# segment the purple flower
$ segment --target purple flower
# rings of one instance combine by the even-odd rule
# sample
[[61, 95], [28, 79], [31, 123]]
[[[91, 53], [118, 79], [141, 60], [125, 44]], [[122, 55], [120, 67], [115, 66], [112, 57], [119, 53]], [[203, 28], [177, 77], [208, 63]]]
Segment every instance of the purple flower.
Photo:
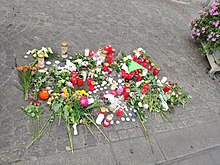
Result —
[[218, 34], [216, 34], [217, 39], [220, 35]]
[[207, 29], [204, 27], [202, 27], [202, 30], [205, 31]]

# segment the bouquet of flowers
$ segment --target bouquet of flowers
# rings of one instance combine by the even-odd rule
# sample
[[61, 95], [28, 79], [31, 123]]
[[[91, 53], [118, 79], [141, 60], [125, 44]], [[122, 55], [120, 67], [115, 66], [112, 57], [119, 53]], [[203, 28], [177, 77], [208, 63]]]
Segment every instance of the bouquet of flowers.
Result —
[[201, 17], [193, 20], [192, 19], [191, 26], [191, 30], [193, 31], [191, 35], [192, 39], [194, 39], [196, 42], [201, 43], [201, 41], [204, 45], [204, 49], [209, 53], [212, 54], [215, 50], [219, 50], [220, 52], [220, 18], [219, 20], [220, 14], [220, 1], [218, 0], [216, 0], [216, 1], [206, 8], [205, 9], [204, 11], [202, 10], [199, 11], [200, 16]]

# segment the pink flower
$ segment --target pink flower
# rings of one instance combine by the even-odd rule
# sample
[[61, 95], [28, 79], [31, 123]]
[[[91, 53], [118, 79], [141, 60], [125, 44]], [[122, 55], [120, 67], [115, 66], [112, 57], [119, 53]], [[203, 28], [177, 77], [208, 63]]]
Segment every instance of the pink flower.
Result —
[[204, 27], [202, 27], [202, 30], [205, 31], [207, 29]]
[[70, 82], [66, 82], [66, 85], [70, 87], [71, 89], [73, 86], [74, 85]]
[[61, 97], [62, 95], [63, 99], [66, 99], [67, 98], [65, 94], [63, 93], [61, 93]]
[[88, 105], [88, 98], [83, 96], [82, 96], [79, 101], [80, 101], [80, 105], [84, 107]]
[[216, 35], [217, 39], [220, 35], [218, 34]]
[[212, 41], [215, 42], [216, 40], [216, 38], [212, 38]]

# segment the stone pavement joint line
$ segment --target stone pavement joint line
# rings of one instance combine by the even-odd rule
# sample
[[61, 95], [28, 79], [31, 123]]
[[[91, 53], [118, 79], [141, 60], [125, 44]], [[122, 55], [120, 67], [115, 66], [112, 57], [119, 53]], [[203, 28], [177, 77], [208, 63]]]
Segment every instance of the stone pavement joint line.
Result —
[[[189, 164], [214, 164], [219, 165], [220, 145], [220, 92], [219, 83], [213, 80], [206, 74], [209, 67], [207, 59], [198, 54], [196, 44], [189, 38], [190, 30], [189, 26], [191, 19], [198, 16], [197, 12], [201, 7], [195, 6], [193, 2], [189, 5], [174, 2], [170, 0], [126, 0], [104, 1], [100, 0], [80, 1], [73, 0], [69, 1], [63, 0], [13, 1], [1, 0], [0, 13], [0, 91], [0, 164], [107, 164], [111, 165], [156, 164], [178, 165]], [[160, 73], [161, 77], [166, 76], [169, 80], [179, 83], [192, 97], [192, 102], [184, 107], [176, 107], [175, 112], [170, 115], [172, 123], [166, 122], [158, 115], [152, 114], [148, 123], [149, 131], [152, 139], [154, 155], [151, 151], [148, 139], [144, 135], [139, 122], [131, 124], [125, 122], [119, 125], [112, 126], [103, 130], [112, 142], [108, 145], [95, 127], [91, 126], [95, 136], [91, 135], [83, 126], [79, 126], [79, 135], [73, 138], [74, 153], [66, 152], [65, 147], [68, 143], [68, 138], [64, 124], [53, 127], [50, 138], [45, 133], [30, 149], [25, 149], [29, 142], [29, 121], [19, 109], [19, 105], [26, 105], [21, 91], [16, 88], [17, 80], [17, 73], [15, 69], [15, 58], [18, 65], [30, 63], [32, 59], [24, 59], [23, 57], [27, 51], [36, 48], [51, 46], [53, 50], [60, 52], [60, 45], [63, 40], [69, 42], [69, 53], [81, 52], [86, 48], [97, 49], [111, 43], [118, 51], [122, 50], [129, 55], [134, 48], [143, 47], [147, 52], [158, 64], [162, 69]]]

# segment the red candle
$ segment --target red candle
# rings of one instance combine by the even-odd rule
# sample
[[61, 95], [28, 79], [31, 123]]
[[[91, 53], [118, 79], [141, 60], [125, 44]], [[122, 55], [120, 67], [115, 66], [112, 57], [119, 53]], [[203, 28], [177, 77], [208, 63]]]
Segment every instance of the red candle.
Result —
[[125, 100], [127, 100], [129, 97], [130, 89], [126, 89], [124, 93], [123, 94]]
[[144, 68], [147, 68], [148, 62], [145, 61], [142, 65]]
[[77, 82], [78, 86], [82, 86], [83, 84], [83, 75], [79, 75], [78, 81]]
[[79, 75], [78, 74], [77, 72], [73, 70], [71, 74], [73, 75], [71, 76], [75, 78]]
[[116, 115], [120, 117], [121, 116], [123, 115], [123, 109], [121, 108], [120, 107], [117, 111]]
[[154, 76], [158, 75], [160, 71], [160, 69], [158, 68], [154, 68], [153, 73]]
[[92, 91], [93, 91], [96, 83], [93, 81], [92, 80], [90, 87], [89, 85], [89, 90]]
[[133, 61], [136, 61], [137, 60], [137, 56], [135, 54], [133, 57]]
[[107, 51], [109, 50], [109, 47], [108, 46], [104, 46], [104, 50]]
[[142, 77], [139, 73], [136, 81], [138, 81], [136, 82], [141, 81]]
[[109, 55], [107, 59], [107, 62], [111, 64], [112, 64], [113, 60], [113, 55]]
[[137, 62], [139, 64], [143, 63], [142, 62], [142, 59], [140, 57]]
[[144, 55], [142, 58], [143, 62], [145, 62], [146, 58]]
[[154, 65], [154, 62], [153, 64], [152, 62], [148, 68], [149, 72], [150, 71], [153, 69]]
[[77, 82], [77, 78], [76, 77], [72, 77], [71, 81], [74, 86]]
[[128, 90], [130, 86], [127, 82], [123, 88], [124, 93], [126, 90], [127, 88]]
[[90, 59], [94, 54], [94, 51], [92, 50], [89, 51], [89, 55]]
[[108, 54], [112, 53], [112, 45], [108, 45]]
[[170, 91], [170, 87], [166, 86], [165, 86], [163, 90], [165, 94], [166, 93]]
[[105, 63], [103, 69], [103, 70], [105, 73], [108, 69], [109, 64], [107, 63]]
[[149, 88], [149, 84], [145, 84], [142, 89], [142, 92], [143, 94], [147, 92]]
[[125, 74], [125, 70], [121, 70], [121, 75], [124, 79]]
[[87, 85], [90, 86], [92, 81], [92, 78], [90, 76], [87, 80]]

